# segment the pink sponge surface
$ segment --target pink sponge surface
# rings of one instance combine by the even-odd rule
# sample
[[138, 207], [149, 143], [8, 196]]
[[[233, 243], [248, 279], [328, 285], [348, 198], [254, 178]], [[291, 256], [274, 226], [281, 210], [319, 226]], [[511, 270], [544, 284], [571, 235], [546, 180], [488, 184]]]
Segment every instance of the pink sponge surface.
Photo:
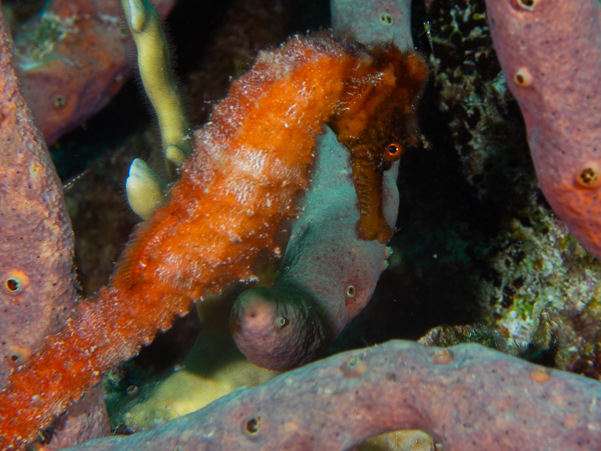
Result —
[[529, 145], [540, 185], [548, 201], [558, 215], [586, 249], [597, 257], [601, 256], [601, 6], [598, 0], [565, 1], [558, 0], [487, 0], [487, 13], [495, 46], [509, 87], [518, 101], [527, 126]]

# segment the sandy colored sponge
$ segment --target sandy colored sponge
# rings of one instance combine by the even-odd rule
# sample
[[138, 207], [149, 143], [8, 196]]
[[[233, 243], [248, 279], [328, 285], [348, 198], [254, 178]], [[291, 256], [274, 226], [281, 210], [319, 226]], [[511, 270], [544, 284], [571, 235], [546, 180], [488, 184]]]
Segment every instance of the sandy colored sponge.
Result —
[[197, 410], [217, 399], [242, 387], [254, 387], [273, 378], [281, 373], [260, 368], [247, 361], [237, 348], [229, 332], [228, 320], [231, 303], [217, 296], [196, 305], [201, 319], [202, 331], [193, 348], [185, 361], [182, 369], [172, 374], [149, 391], [147, 396], [139, 395], [140, 402], [134, 405], [123, 416], [126, 426], [135, 431], [150, 429], [157, 424], [174, 419]]

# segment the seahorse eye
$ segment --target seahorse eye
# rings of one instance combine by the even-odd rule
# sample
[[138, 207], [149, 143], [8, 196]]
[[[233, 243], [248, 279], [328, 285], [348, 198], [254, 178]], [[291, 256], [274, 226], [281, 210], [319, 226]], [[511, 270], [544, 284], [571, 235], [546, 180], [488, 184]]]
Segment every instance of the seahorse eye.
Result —
[[403, 149], [401, 145], [396, 143], [390, 143], [386, 148], [386, 150], [383, 156], [384, 160], [389, 161], [395, 161], [400, 158], [403, 152]]

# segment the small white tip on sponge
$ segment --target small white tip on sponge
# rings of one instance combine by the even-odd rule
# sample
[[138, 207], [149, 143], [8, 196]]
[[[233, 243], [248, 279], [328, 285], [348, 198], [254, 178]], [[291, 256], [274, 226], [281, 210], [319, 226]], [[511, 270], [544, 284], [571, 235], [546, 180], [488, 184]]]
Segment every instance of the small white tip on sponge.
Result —
[[141, 159], [134, 159], [130, 167], [128, 177], [126, 181], [126, 190], [128, 202], [133, 211], [145, 220], [151, 217], [154, 211], [161, 203], [167, 190], [165, 182]]

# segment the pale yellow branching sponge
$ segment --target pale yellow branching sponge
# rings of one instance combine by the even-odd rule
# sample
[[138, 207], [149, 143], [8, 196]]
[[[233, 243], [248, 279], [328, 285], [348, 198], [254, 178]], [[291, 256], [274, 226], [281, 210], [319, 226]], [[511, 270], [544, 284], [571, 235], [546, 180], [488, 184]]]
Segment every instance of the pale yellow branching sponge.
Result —
[[[165, 153], [166, 165], [172, 180], [176, 178], [178, 169], [192, 151], [190, 126], [184, 111], [183, 104], [171, 68], [168, 47], [157, 12], [146, 0], [120, 0], [137, 49], [139, 70], [144, 88], [157, 114], [162, 144]], [[130, 169], [130, 175], [126, 183], [127, 196], [131, 207], [140, 217], [147, 218], [153, 211], [142, 210], [138, 211], [137, 207], [147, 208], [151, 205], [158, 205], [155, 197], [157, 188], [167, 187], [147, 165], [140, 166], [141, 160], [135, 160]], [[130, 182], [133, 173], [136, 179]], [[130, 190], [129, 185], [137, 187]], [[144, 183], [148, 183], [147, 190]], [[143, 198], [149, 195], [149, 199]]]

